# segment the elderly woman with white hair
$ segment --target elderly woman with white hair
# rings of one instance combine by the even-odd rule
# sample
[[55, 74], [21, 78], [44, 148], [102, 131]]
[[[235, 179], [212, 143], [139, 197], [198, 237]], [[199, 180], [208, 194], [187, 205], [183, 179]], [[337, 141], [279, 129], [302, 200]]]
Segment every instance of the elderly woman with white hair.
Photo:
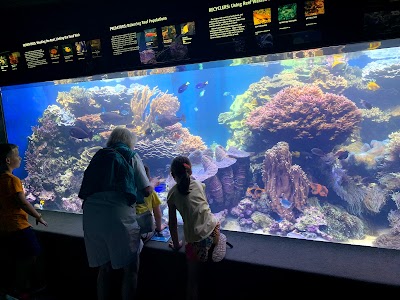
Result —
[[[90, 267], [98, 267], [97, 291], [99, 300], [110, 299], [111, 269], [123, 269], [122, 289], [121, 293], [124, 300], [131, 300], [135, 298], [139, 265], [139, 257], [143, 244], [140, 237], [140, 229], [136, 220], [136, 213], [134, 207], [135, 201], [140, 202], [153, 191], [153, 187], [146, 174], [143, 163], [139, 155], [133, 150], [136, 142], [136, 135], [126, 128], [116, 127], [111, 133], [107, 142], [106, 147], [98, 151], [93, 157], [84, 175], [79, 195], [83, 200], [83, 226], [85, 246]], [[119, 158], [119, 165], [115, 163]]]

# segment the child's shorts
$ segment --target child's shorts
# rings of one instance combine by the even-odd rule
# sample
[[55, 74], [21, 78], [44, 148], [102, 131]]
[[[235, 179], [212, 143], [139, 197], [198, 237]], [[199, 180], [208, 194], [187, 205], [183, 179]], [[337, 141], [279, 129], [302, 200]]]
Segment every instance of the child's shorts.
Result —
[[213, 243], [217, 243], [219, 238], [220, 230], [220, 223], [218, 223], [210, 235], [204, 239], [198, 242], [188, 243], [186, 243], [185, 247], [185, 251], [187, 260], [191, 261], [195, 261], [206, 262], [208, 259], [208, 252], [210, 249]]
[[2, 234], [1, 239], [5, 242], [1, 244], [5, 246], [2, 250], [6, 252], [7, 257], [22, 258], [26, 257], [37, 256], [40, 254], [41, 250], [40, 244], [32, 227], [30, 227], [3, 235]]

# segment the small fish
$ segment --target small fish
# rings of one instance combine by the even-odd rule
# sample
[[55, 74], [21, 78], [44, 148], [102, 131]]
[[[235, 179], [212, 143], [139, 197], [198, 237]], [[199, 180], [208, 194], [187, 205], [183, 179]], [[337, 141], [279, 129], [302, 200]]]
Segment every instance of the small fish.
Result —
[[145, 134], [146, 136], [153, 135], [154, 131], [152, 128], [149, 128], [145, 130]]
[[100, 119], [105, 123], [111, 123], [120, 122], [126, 119], [125, 118], [125, 117], [117, 113], [113, 112], [104, 112], [100, 114]]
[[334, 54], [332, 57], [332, 58], [330, 66], [332, 70], [337, 71], [342, 71], [346, 69], [347, 65], [347, 61], [344, 55], [342, 54]]
[[301, 152], [297, 151], [292, 151], [291, 154], [293, 157], [299, 158], [301, 154]]
[[123, 116], [125, 116], [129, 115], [130, 112], [127, 110], [121, 110], [119, 114]]
[[181, 85], [178, 89], [178, 93], [181, 93], [185, 91], [188, 87], [190, 83], [191, 82], [186, 82], [185, 84]]
[[175, 140], [179, 140], [181, 138], [181, 134], [180, 134], [176, 132], [174, 134], [173, 132], [172, 138]]
[[204, 89], [202, 90], [201, 91], [199, 94], [200, 97], [203, 97], [205, 93], [205, 90]]
[[199, 83], [196, 85], [196, 89], [201, 89], [205, 88], [208, 84], [208, 81], [203, 82]]
[[370, 42], [369, 45], [368, 50], [374, 50], [380, 47], [381, 46], [381, 42]]
[[181, 114], [183, 115], [180, 117], [173, 115], [161, 115], [156, 117], [155, 121], [159, 126], [163, 128], [169, 126], [176, 124], [176, 123], [181, 121], [185, 123], [186, 119], [185, 115]]
[[84, 129], [75, 126], [70, 128], [70, 136], [75, 138], [78, 139], [85, 139], [87, 138], [92, 139], [93, 135], [93, 132], [88, 133]]
[[231, 93], [227, 91], [223, 93], [224, 98], [225, 97], [231, 95]]
[[282, 194], [279, 199], [281, 204], [284, 208], [289, 209], [292, 207], [292, 203], [287, 199], [286, 199], [284, 194], [282, 192]]
[[367, 84], [367, 89], [373, 91], [375, 91], [379, 89], [381, 87], [376, 83], [377, 82], [371, 81]]
[[312, 159], [312, 154], [308, 152], [303, 151], [299, 152], [301, 151], [292, 151], [291, 153], [292, 157], [301, 158], [308, 160], [308, 159]]
[[321, 149], [317, 148], [312, 148], [311, 151], [313, 154], [318, 156], [323, 157], [326, 155]]
[[197, 111], [199, 110], [198, 107], [194, 107], [194, 111], [198, 112]]
[[372, 104], [362, 99], [360, 99], [360, 102], [363, 107], [367, 109], [371, 109], [373, 108]]
[[346, 69], [347, 67], [347, 63], [343, 62], [334, 62], [332, 65], [332, 70], [337, 71], [342, 71]]
[[334, 155], [340, 160], [342, 160], [347, 159], [349, 155], [349, 151], [347, 150], [341, 149], [337, 151], [337, 153], [336, 151]]
[[75, 121], [75, 127], [78, 127], [82, 129], [89, 134], [91, 130], [89, 129], [84, 121], [78, 119], [76, 120]]

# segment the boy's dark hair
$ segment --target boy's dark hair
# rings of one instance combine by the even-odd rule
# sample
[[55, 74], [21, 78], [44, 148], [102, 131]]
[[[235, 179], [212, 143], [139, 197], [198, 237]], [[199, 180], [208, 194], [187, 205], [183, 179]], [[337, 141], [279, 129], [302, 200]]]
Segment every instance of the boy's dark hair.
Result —
[[14, 149], [18, 148], [18, 146], [14, 144], [7, 143], [4, 143], [0, 144], [0, 166], [3, 167], [6, 165], [6, 159], [9, 155]]

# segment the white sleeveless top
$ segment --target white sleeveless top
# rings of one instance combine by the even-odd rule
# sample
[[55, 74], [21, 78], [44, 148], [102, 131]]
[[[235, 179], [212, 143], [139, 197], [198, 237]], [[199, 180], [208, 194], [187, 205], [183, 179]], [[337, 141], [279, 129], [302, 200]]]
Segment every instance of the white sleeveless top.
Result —
[[187, 242], [197, 242], [202, 240], [211, 234], [218, 222], [217, 218], [213, 214], [209, 206], [205, 192], [205, 184], [192, 178], [189, 186], [190, 192], [188, 195], [182, 195], [178, 190], [176, 184], [169, 190], [167, 201], [174, 204], [181, 215], [183, 220], [183, 224], [185, 240]]

